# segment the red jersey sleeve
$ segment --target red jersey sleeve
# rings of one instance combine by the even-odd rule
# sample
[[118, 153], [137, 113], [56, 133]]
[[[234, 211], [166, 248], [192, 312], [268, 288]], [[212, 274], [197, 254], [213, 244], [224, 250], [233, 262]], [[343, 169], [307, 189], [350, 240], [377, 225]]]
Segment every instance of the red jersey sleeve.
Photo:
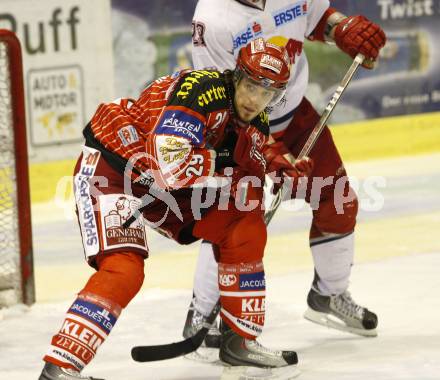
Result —
[[146, 143], [146, 151], [149, 161], [149, 165], [158, 186], [164, 189], [177, 189], [191, 186], [196, 183], [202, 182], [208, 177], [213, 176], [215, 168], [215, 150], [207, 148], [206, 141], [208, 108], [204, 107], [200, 97], [213, 85], [213, 74], [205, 71], [191, 72], [182, 78], [175, 88], [167, 104], [163, 109], [152, 132], [148, 137]]

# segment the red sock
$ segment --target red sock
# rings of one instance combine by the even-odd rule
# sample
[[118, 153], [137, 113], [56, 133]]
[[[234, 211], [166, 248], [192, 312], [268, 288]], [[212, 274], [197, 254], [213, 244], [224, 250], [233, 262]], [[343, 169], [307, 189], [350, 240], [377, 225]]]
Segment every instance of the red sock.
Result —
[[242, 336], [249, 339], [254, 339], [261, 333], [265, 318], [265, 278], [262, 260], [251, 263], [231, 264], [219, 263], [219, 286], [222, 305], [221, 316], [226, 323], [237, 333]]

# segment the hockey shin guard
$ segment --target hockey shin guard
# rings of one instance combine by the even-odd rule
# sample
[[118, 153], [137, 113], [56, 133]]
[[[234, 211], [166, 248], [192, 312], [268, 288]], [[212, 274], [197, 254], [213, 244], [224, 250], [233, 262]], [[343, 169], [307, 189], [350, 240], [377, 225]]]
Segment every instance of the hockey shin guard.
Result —
[[68, 311], [62, 326], [60, 330], [52, 339], [50, 348], [43, 360], [50, 362], [61, 367], [70, 368], [74, 370], [81, 371], [94, 357], [98, 348], [104, 341], [114, 326], [121, 311], [121, 307], [113, 302], [91, 293], [81, 292]]
[[221, 311], [221, 317], [236, 333], [248, 339], [254, 339], [261, 334], [265, 318], [265, 278], [264, 269], [262, 261], [250, 263], [230, 264], [219, 263], [219, 274], [218, 278], [219, 282], [220, 294], [222, 306]]

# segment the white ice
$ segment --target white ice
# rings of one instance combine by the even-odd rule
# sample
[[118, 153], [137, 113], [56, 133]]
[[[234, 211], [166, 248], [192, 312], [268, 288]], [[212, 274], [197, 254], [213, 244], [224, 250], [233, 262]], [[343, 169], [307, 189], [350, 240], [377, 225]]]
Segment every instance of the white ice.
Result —
[[[358, 265], [354, 268], [351, 288], [357, 299], [379, 314], [380, 321], [378, 338], [365, 338], [330, 330], [302, 319], [310, 278], [310, 271], [301, 271], [270, 279], [267, 301], [267, 324], [260, 341], [270, 347], [296, 350], [299, 356], [300, 380], [389, 380], [393, 379], [418, 380], [429, 380], [440, 379], [440, 299], [438, 292], [440, 285], [440, 253], [434, 254], [414, 255]], [[169, 343], [180, 339], [181, 330], [190, 294], [189, 290], [169, 290], [151, 289], [138, 296], [121, 317], [109, 338], [85, 373], [102, 377], [108, 380], [142, 379], [161, 380], [219, 379], [222, 371], [221, 367], [208, 364], [201, 364], [182, 358], [152, 363], [135, 363], [130, 356], [130, 348], [134, 345]], [[37, 379], [42, 366], [41, 359], [52, 335], [59, 326], [64, 312], [69, 307], [69, 302], [48, 304], [38, 304], [25, 311], [15, 308], [3, 313], [4, 320], [0, 322], [1, 353], [0, 360], [0, 378], [10, 380], [24, 380]]]

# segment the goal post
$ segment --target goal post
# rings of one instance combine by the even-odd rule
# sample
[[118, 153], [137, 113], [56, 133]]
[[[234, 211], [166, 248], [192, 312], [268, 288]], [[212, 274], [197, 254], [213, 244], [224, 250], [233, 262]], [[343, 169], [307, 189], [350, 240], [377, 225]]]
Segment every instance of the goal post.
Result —
[[20, 303], [31, 304], [35, 302], [35, 293], [33, 267], [32, 233], [31, 222], [27, 147], [22, 59], [20, 42], [13, 32], [6, 30], [0, 29], [0, 307]]

